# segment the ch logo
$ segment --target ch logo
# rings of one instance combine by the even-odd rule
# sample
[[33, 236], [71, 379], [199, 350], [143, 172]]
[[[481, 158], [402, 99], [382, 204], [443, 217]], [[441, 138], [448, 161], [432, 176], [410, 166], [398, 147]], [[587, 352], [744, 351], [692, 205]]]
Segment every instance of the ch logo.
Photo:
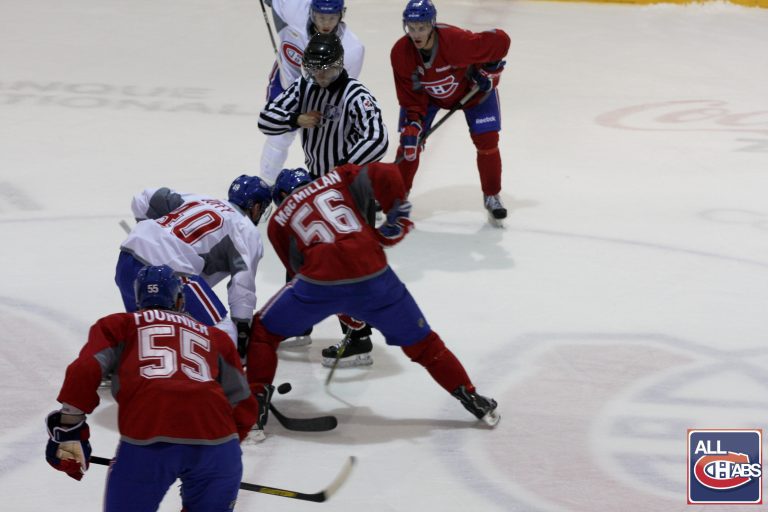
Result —
[[450, 75], [440, 80], [432, 82], [422, 82], [422, 85], [429, 95], [436, 98], [446, 98], [451, 96], [455, 92], [458, 87], [459, 83], [456, 81], [454, 76]]
[[303, 56], [303, 51], [295, 45], [289, 42], [284, 42], [282, 45], [282, 52], [285, 60], [290, 63], [294, 66], [299, 68], [302, 66]]

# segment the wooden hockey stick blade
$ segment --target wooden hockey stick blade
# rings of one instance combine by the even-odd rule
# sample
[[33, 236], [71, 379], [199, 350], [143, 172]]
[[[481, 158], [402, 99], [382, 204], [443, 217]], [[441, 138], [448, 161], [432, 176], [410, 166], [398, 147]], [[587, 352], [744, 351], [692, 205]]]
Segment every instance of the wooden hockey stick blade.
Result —
[[273, 415], [286, 429], [295, 431], [310, 432], [320, 432], [333, 430], [337, 426], [338, 422], [337, 418], [331, 415], [308, 418], [295, 418], [284, 416], [270, 401], [269, 408]]
[[[348, 478], [356, 461], [355, 456], [350, 456], [347, 460], [337, 476], [325, 489], [315, 493], [306, 493], [244, 482], [239, 483], [239, 489], [276, 496], [314, 502], [324, 502], [331, 498], [345, 482]], [[89, 460], [94, 464], [110, 466], [111, 459], [95, 456], [91, 456]]]

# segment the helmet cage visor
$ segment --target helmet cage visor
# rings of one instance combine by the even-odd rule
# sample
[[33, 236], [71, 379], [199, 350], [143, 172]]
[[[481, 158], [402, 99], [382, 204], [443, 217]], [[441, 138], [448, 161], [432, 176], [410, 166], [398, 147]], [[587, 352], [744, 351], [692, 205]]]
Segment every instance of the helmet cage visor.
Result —
[[305, 78], [325, 87], [337, 79], [340, 75], [343, 69], [343, 57], [333, 62], [325, 64], [306, 62], [303, 63], [303, 71]]

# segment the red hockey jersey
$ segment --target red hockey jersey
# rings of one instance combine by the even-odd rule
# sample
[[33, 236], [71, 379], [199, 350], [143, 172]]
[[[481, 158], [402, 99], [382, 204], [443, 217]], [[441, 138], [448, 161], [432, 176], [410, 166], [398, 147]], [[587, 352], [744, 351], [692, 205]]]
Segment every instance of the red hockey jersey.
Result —
[[290, 274], [298, 274], [301, 279], [313, 282], [333, 283], [363, 280], [377, 274], [387, 266], [386, 256], [371, 226], [367, 224], [361, 211], [365, 211], [376, 197], [384, 211], [388, 211], [396, 200], [405, 200], [405, 191], [401, 176], [395, 164], [378, 162], [361, 166], [350, 164], [339, 166], [286, 197], [271, 217], [268, 228], [268, 236], [276, 252]]
[[465, 96], [473, 84], [467, 73], [469, 66], [500, 60], [506, 56], [510, 46], [510, 38], [503, 30], [497, 29], [476, 33], [445, 24], [437, 24], [434, 29], [436, 38], [429, 63], [424, 61], [421, 54], [407, 35], [400, 38], [393, 47], [390, 54], [399, 105], [406, 110], [408, 119], [420, 119], [426, 115], [428, 103], [433, 103], [444, 109], [449, 109]]
[[58, 400], [89, 413], [99, 404], [98, 388], [103, 375], [112, 374], [113, 393], [118, 404], [118, 425], [122, 440], [136, 444], [171, 442], [183, 444], [220, 444], [238, 436], [243, 439], [257, 419], [258, 406], [248, 387], [238, 355], [232, 341], [223, 331], [203, 325], [187, 315], [164, 310], [149, 309], [130, 313], [117, 313], [102, 318], [91, 327], [88, 340], [75, 361], [68, 366]]

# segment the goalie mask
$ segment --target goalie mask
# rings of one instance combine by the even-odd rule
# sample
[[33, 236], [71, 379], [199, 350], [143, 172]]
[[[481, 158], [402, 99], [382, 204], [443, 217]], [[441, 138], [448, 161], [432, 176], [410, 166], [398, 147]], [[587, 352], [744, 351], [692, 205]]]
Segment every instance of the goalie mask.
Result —
[[326, 88], [338, 78], [343, 70], [344, 62], [343, 63], [344, 50], [340, 40], [335, 34], [315, 34], [310, 40], [304, 51], [303, 60], [303, 69], [306, 78], [315, 82], [321, 87]]

